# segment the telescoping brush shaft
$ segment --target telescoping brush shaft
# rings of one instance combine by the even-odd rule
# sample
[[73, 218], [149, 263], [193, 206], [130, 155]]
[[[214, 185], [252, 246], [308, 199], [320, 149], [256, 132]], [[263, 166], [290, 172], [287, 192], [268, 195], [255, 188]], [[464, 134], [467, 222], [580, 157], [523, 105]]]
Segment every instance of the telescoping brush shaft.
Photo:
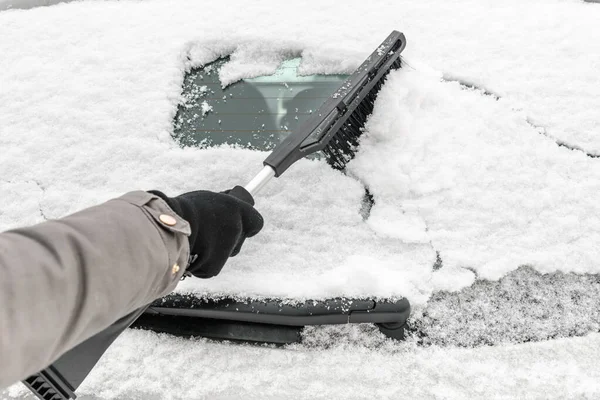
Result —
[[318, 151], [322, 151], [330, 164], [335, 168], [342, 169], [353, 158], [366, 121], [372, 112], [377, 95], [381, 88], [387, 75], [391, 70], [402, 68], [402, 60], [400, 56], [406, 45], [405, 35], [394, 30], [384, 41], [330, 97], [327, 101], [273, 150], [263, 163], [265, 167], [245, 188], [254, 195], [274, 176], [278, 177], [298, 160]]
[[257, 192], [261, 190], [264, 185], [272, 178], [275, 176], [275, 171], [272, 167], [268, 166], [264, 166], [260, 173], [255, 176], [245, 187], [248, 192], [254, 196]]

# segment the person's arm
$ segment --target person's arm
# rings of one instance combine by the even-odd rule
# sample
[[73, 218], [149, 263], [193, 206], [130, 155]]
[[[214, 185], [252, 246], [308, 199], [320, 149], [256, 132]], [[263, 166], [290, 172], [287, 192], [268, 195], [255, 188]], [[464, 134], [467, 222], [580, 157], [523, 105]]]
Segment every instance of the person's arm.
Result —
[[226, 192], [194, 191], [172, 198], [160, 192], [137, 191], [61, 219], [26, 228], [0, 233], [0, 388], [44, 369], [64, 353], [133, 311], [145, 306], [173, 290], [184, 273], [203, 278], [218, 275], [228, 258], [238, 254], [245, 239], [258, 233], [263, 227], [263, 217], [253, 208], [254, 200], [244, 188], [238, 186]]
[[136, 191], [98, 206], [87, 209], [59, 220], [50, 221], [31, 227], [0, 233], [0, 387], [4, 387], [44, 368], [66, 351], [108, 326], [121, 317], [172, 291], [185, 271], [189, 257], [189, 242], [190, 226], [160, 199], [151, 193]]

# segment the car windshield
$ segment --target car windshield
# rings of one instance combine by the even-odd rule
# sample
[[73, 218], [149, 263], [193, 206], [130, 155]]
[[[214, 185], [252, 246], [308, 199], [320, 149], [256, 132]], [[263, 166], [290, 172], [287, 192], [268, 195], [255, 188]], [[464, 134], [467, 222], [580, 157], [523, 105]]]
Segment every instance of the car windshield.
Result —
[[307, 119], [311, 112], [319, 108], [347, 77], [346, 75], [314, 75], [302, 76], [297, 73], [302, 59], [297, 58], [284, 61], [273, 75], [240, 80], [224, 88], [219, 77], [219, 69], [228, 62], [228, 58], [223, 58], [201, 68], [195, 69], [185, 76], [183, 87], [183, 102], [179, 107], [174, 122], [174, 137], [183, 146], [192, 146], [207, 147], [227, 143], [260, 150], [270, 150], [298, 126]]

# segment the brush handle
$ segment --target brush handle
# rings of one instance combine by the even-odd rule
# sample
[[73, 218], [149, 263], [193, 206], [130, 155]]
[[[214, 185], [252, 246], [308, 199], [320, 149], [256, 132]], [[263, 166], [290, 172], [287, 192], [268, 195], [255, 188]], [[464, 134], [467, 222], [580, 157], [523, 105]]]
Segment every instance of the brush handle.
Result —
[[[327, 149], [332, 149], [334, 154], [343, 153], [345, 148], [351, 149], [353, 145], [348, 139], [363, 133], [360, 129], [366, 120], [367, 115], [355, 115], [355, 121], [348, 121], [354, 112], [366, 103], [372, 103], [375, 95], [372, 91], [376, 84], [381, 85], [383, 79], [396, 62], [400, 67], [400, 54], [406, 46], [406, 40], [403, 34], [394, 30], [384, 41], [334, 93], [315, 111], [277, 146], [273, 150], [262, 164], [271, 166], [276, 172], [275, 176], [279, 177], [295, 162], [315, 152]], [[341, 170], [351, 156], [351, 152], [347, 152], [348, 159], [344, 157], [336, 157], [337, 168]], [[347, 137], [348, 126], [352, 126], [354, 131]], [[372, 104], [368, 108], [372, 108]]]
[[262, 188], [269, 180], [275, 176], [275, 170], [271, 167], [267, 165], [244, 187], [249, 193], [253, 196], [259, 192]]

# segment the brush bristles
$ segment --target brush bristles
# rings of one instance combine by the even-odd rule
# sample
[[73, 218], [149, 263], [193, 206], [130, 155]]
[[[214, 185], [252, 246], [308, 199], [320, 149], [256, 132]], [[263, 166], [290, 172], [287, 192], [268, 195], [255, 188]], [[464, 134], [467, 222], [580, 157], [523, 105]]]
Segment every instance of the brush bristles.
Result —
[[375, 101], [378, 93], [383, 85], [388, 73], [392, 70], [400, 68], [402, 64], [401, 58], [398, 58], [392, 65], [392, 66], [380, 79], [363, 99], [354, 111], [347, 116], [344, 123], [331, 139], [323, 151], [330, 165], [337, 169], [343, 169], [349, 161], [354, 158], [359, 142], [358, 140], [363, 131], [364, 126], [368, 118], [373, 111]]

